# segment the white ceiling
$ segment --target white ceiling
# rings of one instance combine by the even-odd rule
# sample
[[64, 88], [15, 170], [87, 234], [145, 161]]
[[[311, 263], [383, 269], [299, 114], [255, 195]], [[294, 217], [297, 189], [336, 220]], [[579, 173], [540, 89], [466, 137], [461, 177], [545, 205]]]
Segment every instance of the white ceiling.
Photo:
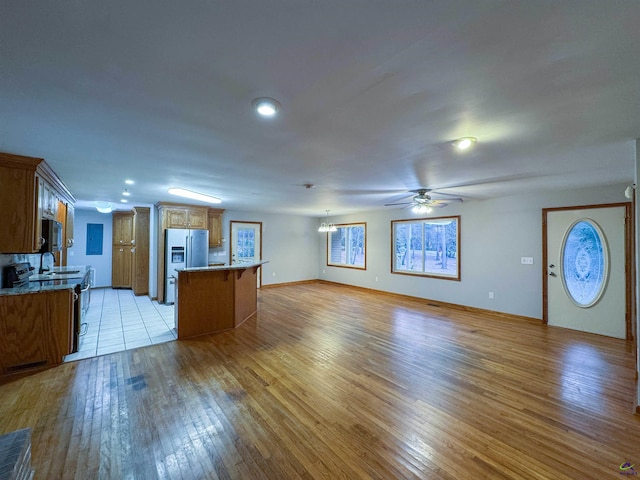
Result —
[[[521, 1], [475, 0], [316, 0], [140, 1], [4, 0], [0, 16], [0, 151], [45, 158], [84, 206], [96, 200], [119, 201], [125, 178], [136, 179], [129, 205], [181, 200], [166, 193], [175, 185], [222, 198], [221, 208], [312, 215], [336, 214], [376, 208], [403, 198], [408, 190], [420, 187], [442, 188], [467, 200], [554, 188], [581, 187], [633, 181], [636, 136], [640, 137], [640, 6], [639, 0]], [[283, 106], [277, 119], [260, 119], [251, 111], [251, 100], [260, 96], [274, 96]], [[467, 135], [480, 139], [473, 150], [462, 154], [451, 149], [452, 140]]]

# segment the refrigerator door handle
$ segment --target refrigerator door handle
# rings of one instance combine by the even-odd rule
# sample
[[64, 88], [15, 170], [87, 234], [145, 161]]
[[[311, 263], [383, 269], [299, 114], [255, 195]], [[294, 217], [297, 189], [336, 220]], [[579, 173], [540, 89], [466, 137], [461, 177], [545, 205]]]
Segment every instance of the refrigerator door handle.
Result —
[[190, 257], [191, 255], [189, 241], [190, 235], [186, 235], [188, 236], [185, 236], [185, 267], [190, 267]]

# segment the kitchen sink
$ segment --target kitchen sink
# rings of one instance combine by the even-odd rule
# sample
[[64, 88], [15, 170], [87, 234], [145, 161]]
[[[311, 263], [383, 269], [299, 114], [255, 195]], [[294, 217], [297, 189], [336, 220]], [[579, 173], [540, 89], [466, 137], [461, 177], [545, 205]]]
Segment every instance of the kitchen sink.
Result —
[[80, 270], [59, 270], [61, 271], [46, 272], [45, 275], [62, 275], [75, 274], [80, 273]]

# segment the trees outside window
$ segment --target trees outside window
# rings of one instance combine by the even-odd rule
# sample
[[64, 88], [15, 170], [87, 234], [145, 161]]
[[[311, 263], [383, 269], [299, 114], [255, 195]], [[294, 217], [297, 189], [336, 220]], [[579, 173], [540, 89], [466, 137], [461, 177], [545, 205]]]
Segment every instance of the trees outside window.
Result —
[[392, 248], [392, 273], [408, 274], [437, 277], [456, 280], [460, 280], [459, 249], [460, 216], [392, 221], [392, 231], [393, 235]]
[[327, 266], [334, 266], [366, 269], [366, 223], [336, 225], [337, 230], [334, 232], [328, 232], [327, 250]]

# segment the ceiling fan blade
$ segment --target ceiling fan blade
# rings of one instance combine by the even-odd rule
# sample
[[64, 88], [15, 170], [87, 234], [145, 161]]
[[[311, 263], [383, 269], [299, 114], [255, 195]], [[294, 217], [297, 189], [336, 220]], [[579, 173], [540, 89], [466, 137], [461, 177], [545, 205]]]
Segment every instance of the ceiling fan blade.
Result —
[[404, 202], [400, 203], [394, 203], [386, 204], [383, 206], [390, 206], [407, 205], [411, 205], [415, 202]]

